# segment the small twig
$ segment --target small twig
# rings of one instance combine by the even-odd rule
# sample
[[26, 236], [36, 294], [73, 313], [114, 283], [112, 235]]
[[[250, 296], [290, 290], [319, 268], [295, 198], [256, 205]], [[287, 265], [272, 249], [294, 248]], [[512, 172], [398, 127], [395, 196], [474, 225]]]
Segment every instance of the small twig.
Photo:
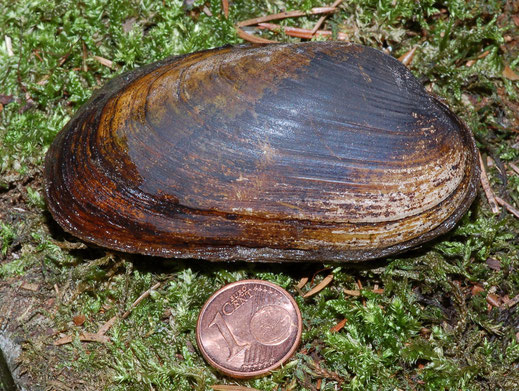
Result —
[[475, 58], [471, 59], [472, 60], [467, 61], [465, 65], [468, 67], [470, 67], [476, 63], [477, 59], [481, 59], [485, 57], [489, 54], [490, 54], [490, 51], [486, 50], [488, 51], [486, 51], [479, 55]]
[[490, 160], [494, 165], [497, 169], [497, 173], [499, 178], [501, 182], [501, 192], [500, 196], [504, 195], [502, 194], [508, 195], [507, 192], [507, 185], [508, 181], [506, 168], [503, 162], [496, 154], [497, 153], [493, 153], [492, 155], [487, 156], [487, 166], [488, 164], [488, 160]]
[[288, 11], [256, 18], [249, 19], [241, 22], [237, 23], [236, 27], [242, 27], [254, 25], [264, 22], [302, 16], [311, 15], [317, 14], [330, 13], [335, 11], [335, 7], [319, 7], [317, 8], [312, 8], [309, 12], [299, 11]]
[[82, 45], [82, 69], [84, 72], [88, 72], [88, 67], [86, 61], [88, 56], [88, 52], [84, 41], [83, 40], [81, 41]]
[[504, 200], [497, 196], [495, 196], [495, 199], [499, 205], [503, 206], [511, 213], [516, 217], [519, 218], [519, 210], [514, 207]]
[[[114, 325], [118, 317], [114, 316], [105, 323], [100, 327], [97, 333], [84, 333], [79, 336], [80, 341], [87, 342], [98, 342], [105, 343], [110, 341], [109, 337], [105, 336], [106, 332]], [[157, 289], [161, 283], [156, 283], [156, 284], [139, 296], [131, 305], [129, 310], [124, 313], [121, 317], [123, 319], [127, 318], [135, 307], [147, 297], [150, 295], [151, 291]], [[72, 336], [66, 336], [54, 342], [55, 346], [66, 344], [72, 342], [74, 337]]]
[[477, 56], [478, 59], [482, 59], [489, 55], [491, 53], [489, 52], [491, 51], [487, 50], [485, 51], [481, 54]]
[[[311, 39], [314, 35], [311, 30], [307, 29], [298, 28], [285, 26], [280, 26], [275, 24], [267, 23], [259, 23], [257, 28], [278, 32], [283, 32], [289, 36], [307, 39]], [[328, 37], [332, 37], [334, 32], [326, 30], [318, 30], [315, 35], [319, 36]], [[337, 40], [349, 40], [346, 34], [339, 32], [337, 34]]]
[[358, 290], [353, 290], [343, 289], [344, 293], [350, 296], [354, 296], [357, 297], [361, 295], [361, 292]]
[[237, 35], [241, 38], [247, 41], [254, 43], [278, 43], [275, 41], [255, 36], [246, 32], [240, 28], [236, 27]]
[[[363, 286], [361, 280], [359, 279], [358, 278], [356, 283], [359, 291], [362, 291], [363, 290]], [[362, 297], [362, 303], [365, 307], [366, 304], [366, 301], [364, 297]]]
[[113, 63], [112, 61], [107, 59], [103, 57], [97, 56], [93, 56], [93, 58], [101, 64], [112, 69], [113, 67]]
[[39, 53], [39, 49], [37, 49], [32, 52], [36, 57], [37, 57], [40, 62], [44, 62], [43, 58], [41, 57]]
[[122, 316], [122, 320], [123, 319], [127, 318], [135, 307], [142, 301], [150, 295], [151, 291], [156, 289], [162, 284], [159, 282], [154, 285], [149, 289], [139, 296], [130, 307]]
[[316, 33], [319, 29], [326, 19], [326, 14], [325, 16], [321, 16], [318, 21], [315, 25], [311, 31], [312, 36], [313, 35], [317, 34]]
[[71, 54], [72, 53], [68, 52], [59, 59], [58, 64], [57, 66], [60, 67], [65, 63]]
[[217, 391], [260, 391], [256, 389], [243, 386], [235, 385], [213, 385], [209, 386], [214, 390]]
[[333, 279], [333, 274], [329, 274], [317, 285], [312, 289], [303, 295], [303, 298], [307, 298], [312, 296], [316, 294], [325, 288]]
[[299, 289], [301, 289], [305, 286], [309, 279], [308, 277], [303, 277], [299, 282], [296, 287]]
[[313, 273], [312, 278], [311, 276], [310, 284], [314, 285], [314, 281], [316, 277], [316, 276], [323, 272], [329, 271], [331, 269], [327, 267], [325, 268], [320, 269]]
[[[311, 31], [312, 31], [312, 35], [316, 35], [315, 34], [320, 28], [322, 24], [323, 24], [327, 17], [327, 15], [323, 15], [325, 16], [321, 16], [318, 21], [315, 25]], [[336, 0], [332, 5], [333, 8], [335, 8], [343, 1], [341, 0]]]
[[[360, 279], [357, 279], [357, 284], [359, 291], [362, 291], [363, 287], [362, 283]], [[362, 298], [362, 302], [363, 306], [366, 306], [366, 300], [363, 296]]]
[[329, 330], [332, 332], [337, 332], [341, 330], [346, 325], [347, 321], [346, 317], [345, 319], [344, 319], [340, 321], [334, 326]]
[[517, 174], [519, 175], [519, 167], [513, 163], [510, 163], [508, 164], [513, 171]]
[[[354, 296], [356, 297], [361, 296], [361, 290], [353, 290], [343, 289], [344, 293], [350, 296]], [[377, 294], [382, 294], [384, 293], [384, 289], [379, 288], [375, 288], [370, 291]]]
[[227, 19], [229, 15], [229, 5], [228, 0], [222, 0], [222, 6], [225, 18]]
[[12, 41], [10, 37], [6, 35], [5, 34], [4, 39], [6, 44], [6, 48], [8, 57], [10, 57], [14, 56], [14, 53], [12, 47]]
[[490, 186], [484, 163], [480, 153], [478, 152], [479, 157], [479, 161], [481, 169], [480, 177], [480, 181], [486, 196], [492, 211], [495, 215], [499, 213], [499, 208], [497, 204], [496, 198]]
[[511, 308], [519, 303], [519, 294], [514, 297], [514, 298], [510, 300], [505, 303], [504, 302], [504, 306], [506, 306], [510, 309]]
[[[106, 336], [97, 334], [89, 333], [84, 333], [80, 335], [79, 336], [79, 340], [83, 342], [93, 342], [106, 343], [110, 342], [110, 338]], [[55, 341], [53, 345], [58, 346], [70, 343], [74, 340], [74, 336], [69, 335], [61, 338]]]
[[104, 335], [113, 325], [117, 319], [117, 316], [114, 316], [111, 318], [105, 323], [100, 327], [97, 333], [99, 335]]
[[338, 389], [342, 389], [341, 385], [345, 380], [342, 378], [335, 372], [330, 371], [320, 367], [319, 363], [314, 361], [308, 363], [308, 367], [313, 370], [314, 374], [313, 375], [320, 378], [326, 378], [334, 380], [338, 383]]

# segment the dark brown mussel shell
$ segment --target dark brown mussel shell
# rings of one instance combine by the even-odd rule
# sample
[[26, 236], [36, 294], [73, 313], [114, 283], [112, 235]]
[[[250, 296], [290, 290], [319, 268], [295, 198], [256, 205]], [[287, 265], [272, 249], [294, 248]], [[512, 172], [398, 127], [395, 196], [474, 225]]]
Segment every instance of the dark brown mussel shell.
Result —
[[429, 94], [403, 64], [375, 49], [340, 42], [311, 42], [296, 44], [226, 47], [168, 59], [120, 76], [98, 91], [58, 135], [47, 154], [45, 172], [47, 206], [58, 223], [67, 231], [85, 241], [116, 250], [167, 257], [198, 258], [213, 260], [284, 261], [360, 261], [393, 254], [431, 239], [451, 229], [469, 207], [475, 196], [478, 173], [476, 146], [472, 134], [447, 107]]

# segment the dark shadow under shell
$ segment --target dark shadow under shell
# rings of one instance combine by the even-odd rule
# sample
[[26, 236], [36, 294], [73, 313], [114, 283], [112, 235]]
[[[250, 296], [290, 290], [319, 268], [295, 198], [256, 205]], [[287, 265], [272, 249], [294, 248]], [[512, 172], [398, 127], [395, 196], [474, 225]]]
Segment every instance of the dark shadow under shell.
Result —
[[440, 235], [453, 227], [474, 200], [478, 174], [475, 144], [471, 133], [444, 104], [428, 94], [403, 64], [379, 51], [358, 45], [335, 42], [228, 47], [167, 59], [115, 78], [93, 96], [59, 134], [47, 154], [45, 171], [47, 204], [54, 218], [67, 231], [88, 242], [116, 250], [169, 257], [259, 261], [330, 261], [367, 260], [398, 252]]

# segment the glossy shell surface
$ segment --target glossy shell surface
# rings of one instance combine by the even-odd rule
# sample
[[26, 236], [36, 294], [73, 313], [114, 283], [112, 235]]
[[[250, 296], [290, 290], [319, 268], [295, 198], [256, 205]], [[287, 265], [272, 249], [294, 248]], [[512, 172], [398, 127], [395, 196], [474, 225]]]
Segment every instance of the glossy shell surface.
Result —
[[406, 67], [393, 58], [369, 47], [337, 42], [314, 42], [310, 43], [227, 47], [166, 59], [115, 78], [93, 96], [58, 135], [45, 158], [46, 200], [53, 217], [65, 230], [88, 242], [122, 251], [167, 257], [260, 261], [358, 261], [386, 256], [423, 243], [451, 229], [467, 210], [475, 196], [478, 173], [475, 144], [471, 133], [443, 103], [428, 94]]

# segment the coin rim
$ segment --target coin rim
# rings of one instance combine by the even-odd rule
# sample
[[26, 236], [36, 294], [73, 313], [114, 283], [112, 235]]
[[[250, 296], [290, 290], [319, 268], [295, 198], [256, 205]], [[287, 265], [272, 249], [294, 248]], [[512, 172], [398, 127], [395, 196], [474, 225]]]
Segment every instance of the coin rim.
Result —
[[[196, 338], [198, 346], [205, 360], [214, 368], [224, 374], [234, 378], [243, 379], [247, 379], [261, 376], [269, 373], [283, 365], [295, 352], [299, 345], [301, 340], [302, 330], [302, 318], [300, 310], [295, 300], [290, 293], [280, 286], [274, 283], [268, 281], [256, 279], [246, 279], [227, 284], [212, 294], [205, 302], [200, 311], [197, 322], [196, 333]], [[201, 324], [202, 316], [206, 311], [212, 301], [218, 296], [224, 292], [238, 285], [243, 285], [245, 284], [263, 284], [271, 287], [279, 291], [288, 298], [296, 312], [297, 322], [297, 332], [295, 341], [287, 353], [282, 358], [278, 360], [272, 365], [263, 369], [249, 372], [241, 372], [225, 368], [210, 357], [205, 348], [201, 340]]]

